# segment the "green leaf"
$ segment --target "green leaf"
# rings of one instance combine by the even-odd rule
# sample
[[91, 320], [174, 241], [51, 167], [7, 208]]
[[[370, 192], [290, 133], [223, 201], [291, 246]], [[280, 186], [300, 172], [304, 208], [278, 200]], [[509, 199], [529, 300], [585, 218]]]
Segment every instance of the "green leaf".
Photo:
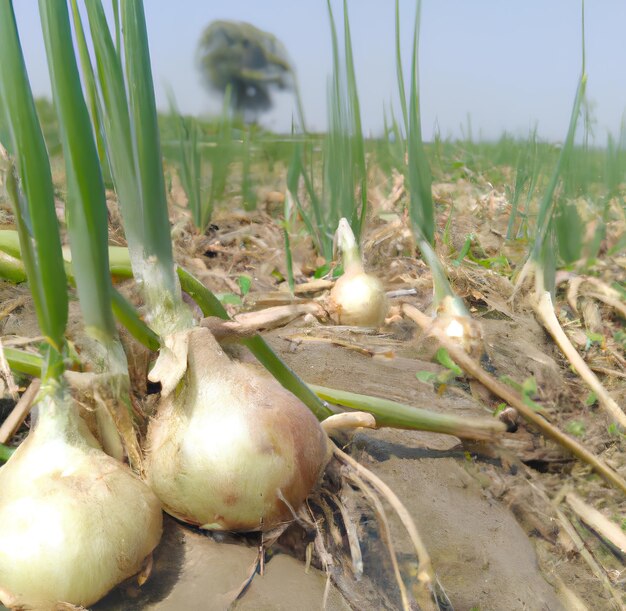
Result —
[[243, 151], [242, 171], [241, 192], [245, 211], [252, 211], [256, 209], [257, 202], [256, 195], [253, 186], [252, 166], [253, 134], [256, 126], [252, 125], [244, 132]]
[[475, 263], [486, 269], [500, 269], [509, 270], [510, 266], [509, 262], [506, 256], [502, 255], [498, 255], [493, 257], [483, 258], [478, 258], [473, 256], [470, 251], [468, 254], [468, 258]]
[[104, 184], [88, 111], [83, 95], [78, 67], [75, 58], [68, 10], [65, 2], [50, 2], [40, 0], [39, 4], [55, 107], [57, 111], [66, 167], [67, 187], [66, 215], [73, 263], [72, 268], [80, 300], [82, 313], [88, 332], [95, 332], [100, 339], [117, 337], [117, 333], [110, 303], [112, 290], [109, 270], [108, 251], [108, 224]]
[[613, 422], [608, 425], [607, 430], [608, 434], [613, 437], [625, 437], [626, 435], [620, 431], [620, 430], [617, 424]]
[[[344, 41], [343, 60], [340, 51], [338, 36], [330, 0], [327, 3], [331, 32], [333, 71], [328, 94], [328, 130], [324, 143], [324, 153], [323, 162], [324, 182], [323, 199], [325, 206], [323, 219], [315, 218], [322, 231], [323, 254], [329, 261], [332, 256], [332, 236], [341, 218], [347, 219], [356, 237], [358, 243], [365, 220], [367, 208], [367, 175], [364, 145], [348, 15], [347, 2], [343, 2]], [[304, 172], [305, 184], [310, 180]], [[357, 201], [357, 190], [359, 194], [359, 205]]]
[[330, 263], [325, 263], [325, 264], [317, 268], [314, 273], [314, 278], [317, 279], [323, 278], [325, 276], [330, 272], [331, 267]]
[[459, 266], [463, 260], [468, 254], [470, 250], [474, 237], [472, 233], [466, 237], [464, 244], [459, 253], [457, 257], [453, 262], [454, 266]]
[[10, 255], [4, 252], [0, 251], [0, 277], [14, 283], [22, 283], [27, 279], [24, 265], [21, 260]]
[[85, 3], [97, 68], [98, 85], [100, 94], [102, 121], [110, 167], [123, 218], [125, 234], [135, 277], [141, 282], [145, 258], [143, 249], [144, 231], [142, 220], [142, 205], [136, 170], [132, 139], [132, 131], [125, 85], [121, 61], [110, 33], [102, 5], [99, 0], [93, 0]]
[[536, 379], [532, 375], [524, 380], [521, 386], [521, 392], [530, 398], [536, 396], [538, 391]]
[[139, 182], [141, 189], [144, 223], [144, 247], [148, 257], [154, 255], [159, 258], [163, 271], [167, 270], [167, 284], [175, 285], [169, 221], [162, 169], [162, 161], [149, 51], [143, 4], [140, 0], [122, 0], [122, 28], [124, 35], [124, 46], [131, 121], [135, 138], [135, 150]]
[[221, 303], [240, 306], [242, 303], [241, 297], [233, 293], [225, 293], [221, 294], [219, 293], [215, 295]]
[[36, 377], [42, 376], [42, 370], [44, 365], [44, 361], [41, 355], [28, 352], [8, 347], [3, 347], [4, 355], [12, 371], [21, 373]]
[[521, 394], [522, 392], [522, 385], [520, 384], [515, 380], [509, 376], [507, 375], [503, 375], [499, 377], [500, 381], [508, 385]]
[[[313, 241], [317, 252], [321, 254], [325, 252], [325, 243], [323, 239], [320, 235], [320, 231], [323, 227], [321, 218], [322, 214], [319, 200], [313, 186], [313, 182], [308, 175], [302, 159], [303, 151], [303, 143], [297, 140], [291, 158], [287, 174], [287, 186], [288, 196], [290, 195], [295, 203], [299, 214], [302, 219], [307, 232]], [[304, 180], [305, 185], [310, 201], [310, 207], [314, 210], [310, 211], [304, 206], [299, 195], [299, 186], [301, 176]], [[288, 205], [286, 197], [285, 206]]]
[[436, 357], [437, 361], [452, 372], [457, 376], [463, 376], [463, 371], [453, 360], [445, 348], [441, 347], [437, 350]]
[[571, 420], [566, 424], [565, 428], [567, 432], [577, 437], [581, 437], [584, 436], [586, 429], [585, 425], [581, 422], [576, 420]]
[[[203, 201], [201, 193], [202, 181], [202, 172], [201, 153], [198, 143], [199, 128], [197, 122], [194, 118], [184, 118], [177, 109], [173, 93], [170, 93], [170, 115], [176, 127], [177, 149], [175, 160], [179, 178], [188, 200], [188, 206], [192, 214], [194, 223], [199, 230], [204, 231], [210, 219], [211, 211], [206, 211], [203, 207]], [[206, 205], [211, 206], [211, 199], [206, 199]]]
[[237, 282], [241, 292], [241, 295], [244, 296], [248, 294], [251, 288], [252, 280], [250, 276], [244, 275], [240, 275], [237, 280]]
[[162, 167], [162, 159], [147, 34], [143, 4], [140, 0], [121, 0], [122, 29], [124, 37], [124, 52], [131, 123], [133, 130], [135, 159], [141, 196], [144, 234], [144, 248], [147, 266], [154, 269], [146, 280], [145, 292], [149, 307], [153, 313], [164, 310], [163, 320], [158, 321], [163, 328], [156, 330], [162, 335], [172, 331], [177, 325], [176, 320], [168, 320], [168, 313], [175, 319], [183, 315], [182, 299], [176, 278], [173, 257], [167, 204]]
[[419, 66], [419, 38], [421, 15], [421, 0], [417, 1], [413, 38], [411, 77], [411, 84], [409, 104], [409, 121], [407, 135], [408, 165], [407, 171], [410, 194], [410, 204], [409, 211], [414, 230], [420, 239], [427, 241], [430, 245], [434, 244], [435, 223], [434, 218], [434, 204], [432, 198], [432, 177], [422, 138], [420, 107]]
[[595, 333], [587, 330], [586, 335], [588, 342], [592, 345], [594, 344], [602, 346], [605, 342], [605, 338], [603, 334], [599, 333]]
[[534, 401], [527, 395], [523, 394], [525, 395], [522, 395], [522, 399], [523, 403], [532, 409], [537, 412], [542, 412], [544, 409], [541, 405]]
[[216, 201], [223, 197], [229, 173], [230, 164], [234, 159], [235, 148], [233, 145], [233, 123], [229, 113], [229, 109], [231, 96], [230, 86], [226, 91], [223, 102], [222, 112], [220, 118], [217, 139], [213, 148], [209, 150], [209, 160], [211, 164], [211, 181], [209, 210], [212, 210]]
[[560, 256], [565, 264], [570, 264], [580, 259], [582, 253], [585, 225], [582, 220], [575, 205], [571, 203], [561, 203], [558, 208], [555, 214], [555, 227]]
[[474, 434], [480, 431], [483, 437], [490, 435], [487, 431], [502, 430], [503, 426], [499, 423], [494, 423], [491, 418], [485, 419], [464, 418], [447, 414], [442, 414], [381, 398], [358, 394], [310, 384], [309, 386], [322, 398], [333, 403], [361, 411], [366, 411], [374, 415], [378, 426], [389, 426], [400, 428], [424, 430], [450, 434], [462, 437], [469, 437], [472, 430]]
[[161, 153], [143, 5], [140, 0], [122, 0], [121, 15], [128, 94], [126, 88], [121, 58], [114, 44], [104, 11], [100, 0], [91, 0], [86, 5], [94, 51], [98, 69], [98, 80], [108, 155], [124, 221], [124, 227], [135, 277], [140, 282], [152, 326], [162, 336], [191, 325], [191, 314], [183, 302], [175, 272], [163, 175]]
[[68, 313], [66, 281], [56, 214], [50, 166], [27, 75], [11, 2], [2, 0], [0, 7], [0, 108], [4, 111], [16, 162], [17, 174], [13, 170], [12, 163], [5, 159], [6, 171], [5, 184], [14, 208], [22, 252], [22, 257], [26, 270], [40, 328], [51, 347], [44, 376], [58, 377], [62, 370], [62, 351], [65, 343], [64, 336]]
[[360, 240], [367, 214], [368, 194], [367, 169], [359, 100], [356, 79], [349, 21], [347, 0], [343, 1], [344, 24], [344, 44], [345, 70], [347, 85], [349, 116], [351, 120], [350, 130], [352, 135], [351, 142], [351, 157], [354, 169], [353, 188], [357, 186], [360, 198], [360, 210], [354, 205], [352, 212], [352, 217], [347, 217], [354, 232], [357, 242]]
[[416, 236], [419, 249], [424, 260], [430, 268], [433, 281], [433, 289], [434, 297], [433, 306], [439, 306], [447, 296], [456, 304], [457, 310], [456, 315], [470, 316], [465, 307], [462, 299], [458, 298], [455, 294], [449, 281], [444, 267], [432, 245], [416, 229]]
[[395, 45], [396, 67], [396, 73], [401, 107], [405, 130], [405, 134], [409, 132], [409, 124], [406, 93], [403, 68], [402, 65], [401, 42], [400, 31], [400, 19], [399, 0], [395, 0]]
[[496, 417], [501, 413], [507, 408], [507, 404], [503, 402], [500, 402], [496, 407], [493, 413], [494, 417]]
[[415, 375], [418, 380], [425, 383], [432, 383], [437, 381], [437, 374], [433, 372], [427, 371], [418, 371]]
[[[139, 317], [135, 309], [117, 290], [113, 289], [111, 305], [114, 315], [123, 326], [127, 328], [132, 335], [145, 346], [154, 351], [158, 350], [160, 345], [159, 338]], [[128, 249], [124, 247], [117, 247], [111, 246], [109, 250], [109, 262], [111, 269], [111, 274], [126, 278], [132, 278], [133, 276], [130, 264]], [[0, 230], [0, 258], [5, 253], [9, 252], [15, 255], [14, 259], [21, 263], [21, 254], [16, 232], [11, 230]], [[70, 284], [74, 281], [72, 271], [71, 263], [69, 263], [66, 272]], [[5, 352], [10, 349], [5, 348]]]
[[590, 407], [597, 403], [597, 397], [595, 392], [591, 391], [586, 397], [584, 402], [585, 406]]
[[131, 303], [126, 300], [115, 288], [112, 295], [112, 308], [116, 318], [129, 332], [134, 338], [151, 350], [157, 352], [160, 347], [160, 341], [158, 335], [141, 320], [137, 312]]
[[[104, 140], [104, 129], [102, 123], [102, 115], [98, 98], [98, 94], [94, 71], [91, 60], [83, 26], [82, 19], [79, 12], [77, 0], [71, 0], [71, 4], [73, 20], [76, 36], [76, 42], [80, 59], [81, 71], [87, 95], [89, 112], [96, 141], [97, 149], [104, 180], [107, 185], [111, 185], [111, 177], [109, 165], [106, 153], [106, 146]], [[113, 4], [117, 8], [117, 1]]]
[[287, 189], [284, 205], [283, 238], [285, 251], [285, 259], [287, 275], [287, 280], [290, 292], [292, 296], [295, 294], [295, 281], [293, 267], [293, 259], [290, 236], [289, 234], [291, 226], [291, 215], [295, 212], [293, 198], [291, 192]]
[[14, 452], [16, 448], [12, 448], [0, 443], [0, 463], [2, 462], [6, 462], [11, 456]]
[[272, 270], [271, 275], [272, 277], [276, 279], [279, 283], [285, 281], [285, 279], [282, 273], [276, 268]]
[[344, 268], [342, 264], [337, 264], [339, 265], [334, 266], [331, 271], [331, 277], [332, 279], [336, 279], [343, 275], [344, 273]]
[[458, 374], [454, 371], [449, 369], [444, 370], [439, 372], [436, 379], [437, 383], [443, 388], [438, 388], [438, 392], [443, 392], [444, 389], [454, 381]]

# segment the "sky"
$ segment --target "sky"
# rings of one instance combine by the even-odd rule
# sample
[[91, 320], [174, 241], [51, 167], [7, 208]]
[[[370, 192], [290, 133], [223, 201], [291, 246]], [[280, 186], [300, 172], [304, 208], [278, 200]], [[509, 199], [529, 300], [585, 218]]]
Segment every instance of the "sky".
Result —
[[[565, 135], [581, 66], [581, 8], [578, 0], [423, 0], [419, 63], [423, 137], [429, 141], [437, 129], [443, 137], [463, 137], [470, 122], [473, 138], [496, 139], [505, 132], [525, 137], [536, 124], [541, 138], [560, 142]], [[179, 108], [185, 113], [204, 115], [218, 112], [221, 103], [204, 88], [195, 61], [197, 44], [204, 28], [215, 19], [246, 21], [275, 35], [285, 46], [298, 75], [308, 129], [323, 130], [326, 126], [327, 81], [332, 71], [331, 41], [326, 0], [230, 0], [226, 2], [199, 0], [145, 0], [145, 7], [158, 107], [167, 109], [167, 87], [173, 88]], [[398, 104], [394, 41], [394, 0], [347, 0], [363, 125], [366, 135], [382, 133], [384, 109]], [[585, 21], [588, 82], [587, 91], [592, 105], [597, 143], [603, 143], [609, 131], [617, 135], [626, 106], [626, 2], [622, 0], [588, 0]], [[34, 95], [51, 95], [36, 0], [13, 0]], [[278, 132], [289, 132], [295, 109], [291, 94], [277, 94], [273, 110], [260, 118], [263, 125]], [[401, 43], [407, 83], [409, 78], [415, 0], [400, 0]], [[336, 20], [342, 19], [341, 1], [332, 0]]]

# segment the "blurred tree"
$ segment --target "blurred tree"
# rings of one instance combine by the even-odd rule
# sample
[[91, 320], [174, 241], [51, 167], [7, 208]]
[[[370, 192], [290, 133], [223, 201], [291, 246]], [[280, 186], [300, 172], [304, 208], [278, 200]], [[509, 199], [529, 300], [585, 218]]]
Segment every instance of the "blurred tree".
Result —
[[229, 92], [229, 103], [234, 112], [248, 122], [256, 122], [259, 114], [272, 108], [272, 89], [291, 90], [295, 93], [301, 123], [304, 129], [304, 123], [294, 71], [289, 61], [285, 47], [276, 37], [247, 23], [228, 21], [214, 21], [204, 31], [198, 44], [198, 64], [206, 84], [210, 89], [225, 95]]

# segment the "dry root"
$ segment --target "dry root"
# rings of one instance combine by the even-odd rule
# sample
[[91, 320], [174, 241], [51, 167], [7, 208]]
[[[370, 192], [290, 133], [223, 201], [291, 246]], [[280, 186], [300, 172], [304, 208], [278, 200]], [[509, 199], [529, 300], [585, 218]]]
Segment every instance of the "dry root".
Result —
[[365, 428], [377, 428], [375, 417], [371, 414], [364, 412], [346, 412], [333, 415], [321, 422], [322, 427], [326, 433], [330, 435], [334, 432], [364, 427]]
[[143, 459], [133, 422], [127, 377], [112, 374], [66, 371], [65, 376], [69, 383], [75, 399], [81, 409], [81, 413], [95, 437], [99, 440], [106, 452], [122, 461], [125, 454], [132, 469], [140, 475], [143, 471]]
[[[322, 511], [323, 519], [315, 523], [315, 537], [314, 548], [323, 568], [354, 607], [359, 608], [366, 599], [371, 605], [377, 599], [383, 607], [398, 608], [398, 602], [403, 610], [420, 609], [428, 611], [451, 607], [435, 576], [429, 555], [410, 514], [396, 495], [382, 480], [358, 462], [335, 446], [333, 451], [334, 459], [328, 469], [328, 477], [335, 482], [338, 490], [324, 489], [310, 502]], [[388, 512], [384, 505], [389, 506], [405, 528], [411, 545], [411, 556], [415, 561], [406, 561], [406, 554], [399, 555], [394, 544]], [[391, 564], [391, 573], [398, 589], [398, 601], [390, 600], [394, 596], [386, 583], [374, 584], [384, 571], [384, 558], [377, 553], [367, 554], [363, 547], [374, 547], [378, 540], [387, 551]], [[371, 511], [374, 515], [378, 527], [375, 536], [363, 536], [362, 528], [372, 528], [366, 517]], [[346, 553], [346, 539], [349, 552], [349, 559], [346, 564], [338, 562], [337, 558]], [[371, 570], [378, 575], [368, 575], [368, 565], [376, 565]]]
[[604, 387], [597, 377], [577, 351], [561, 327], [556, 316], [549, 291], [544, 291], [534, 305], [535, 312], [543, 325], [553, 338], [565, 356], [583, 380], [596, 395], [601, 406], [622, 429], [626, 431], [626, 415]]
[[17, 431], [28, 415], [30, 411], [40, 386], [40, 380], [34, 379], [17, 403], [9, 415], [4, 421], [0, 427], [0, 443], [6, 444], [13, 436]]
[[589, 276], [567, 276], [568, 281], [567, 300], [573, 312], [578, 313], [577, 301], [581, 293], [585, 296], [604, 303], [612, 308], [626, 319], [626, 307], [618, 291], [608, 285], [601, 280], [597, 278]]
[[221, 343], [232, 341], [239, 341], [253, 336], [261, 331], [284, 326], [299, 317], [311, 314], [319, 318], [325, 318], [325, 311], [320, 305], [312, 301], [307, 301], [288, 305], [272, 307], [257, 311], [235, 315], [234, 320], [225, 320], [215, 317], [203, 318], [201, 326], [208, 328], [216, 339]]

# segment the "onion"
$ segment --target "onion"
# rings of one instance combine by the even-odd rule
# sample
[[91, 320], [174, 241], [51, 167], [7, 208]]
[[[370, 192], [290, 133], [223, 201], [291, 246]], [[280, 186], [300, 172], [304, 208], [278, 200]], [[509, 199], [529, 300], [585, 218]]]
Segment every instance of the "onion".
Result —
[[343, 254], [344, 274], [338, 279], [330, 293], [330, 301], [329, 308], [331, 316], [336, 323], [357, 326], [382, 326], [388, 310], [388, 304], [385, 292], [381, 282], [374, 276], [365, 272], [361, 260], [353, 233], [346, 219], [341, 218], [336, 234], [337, 244]]
[[472, 319], [463, 302], [458, 296], [446, 295], [440, 300], [435, 313], [436, 317], [433, 324], [437, 326], [451, 339], [461, 346], [469, 354], [476, 358], [480, 358], [485, 351], [482, 327], [479, 321]]
[[330, 300], [333, 319], [339, 324], [357, 326], [370, 326], [377, 327], [383, 324], [388, 308], [386, 296], [381, 282], [375, 277], [362, 271], [352, 269], [345, 272], [337, 281], [330, 293]]
[[195, 328], [169, 337], [149, 378], [162, 383], [162, 395], [157, 415], [149, 425], [146, 471], [149, 484], [161, 500], [166, 511], [178, 519], [211, 530], [253, 531], [270, 529], [291, 519], [317, 482], [330, 456], [330, 442], [313, 415], [303, 404], [276, 381], [243, 364], [234, 362], [226, 355], [207, 328]]
[[96, 602], [118, 583], [140, 571], [143, 562], [159, 542], [162, 530], [162, 513], [158, 499], [143, 482], [121, 463], [105, 454], [78, 415], [76, 405], [62, 392], [45, 393], [38, 402], [39, 418], [35, 427], [0, 472], [0, 601], [10, 607], [45, 609], [56, 609], [61, 602], [86, 607]]

